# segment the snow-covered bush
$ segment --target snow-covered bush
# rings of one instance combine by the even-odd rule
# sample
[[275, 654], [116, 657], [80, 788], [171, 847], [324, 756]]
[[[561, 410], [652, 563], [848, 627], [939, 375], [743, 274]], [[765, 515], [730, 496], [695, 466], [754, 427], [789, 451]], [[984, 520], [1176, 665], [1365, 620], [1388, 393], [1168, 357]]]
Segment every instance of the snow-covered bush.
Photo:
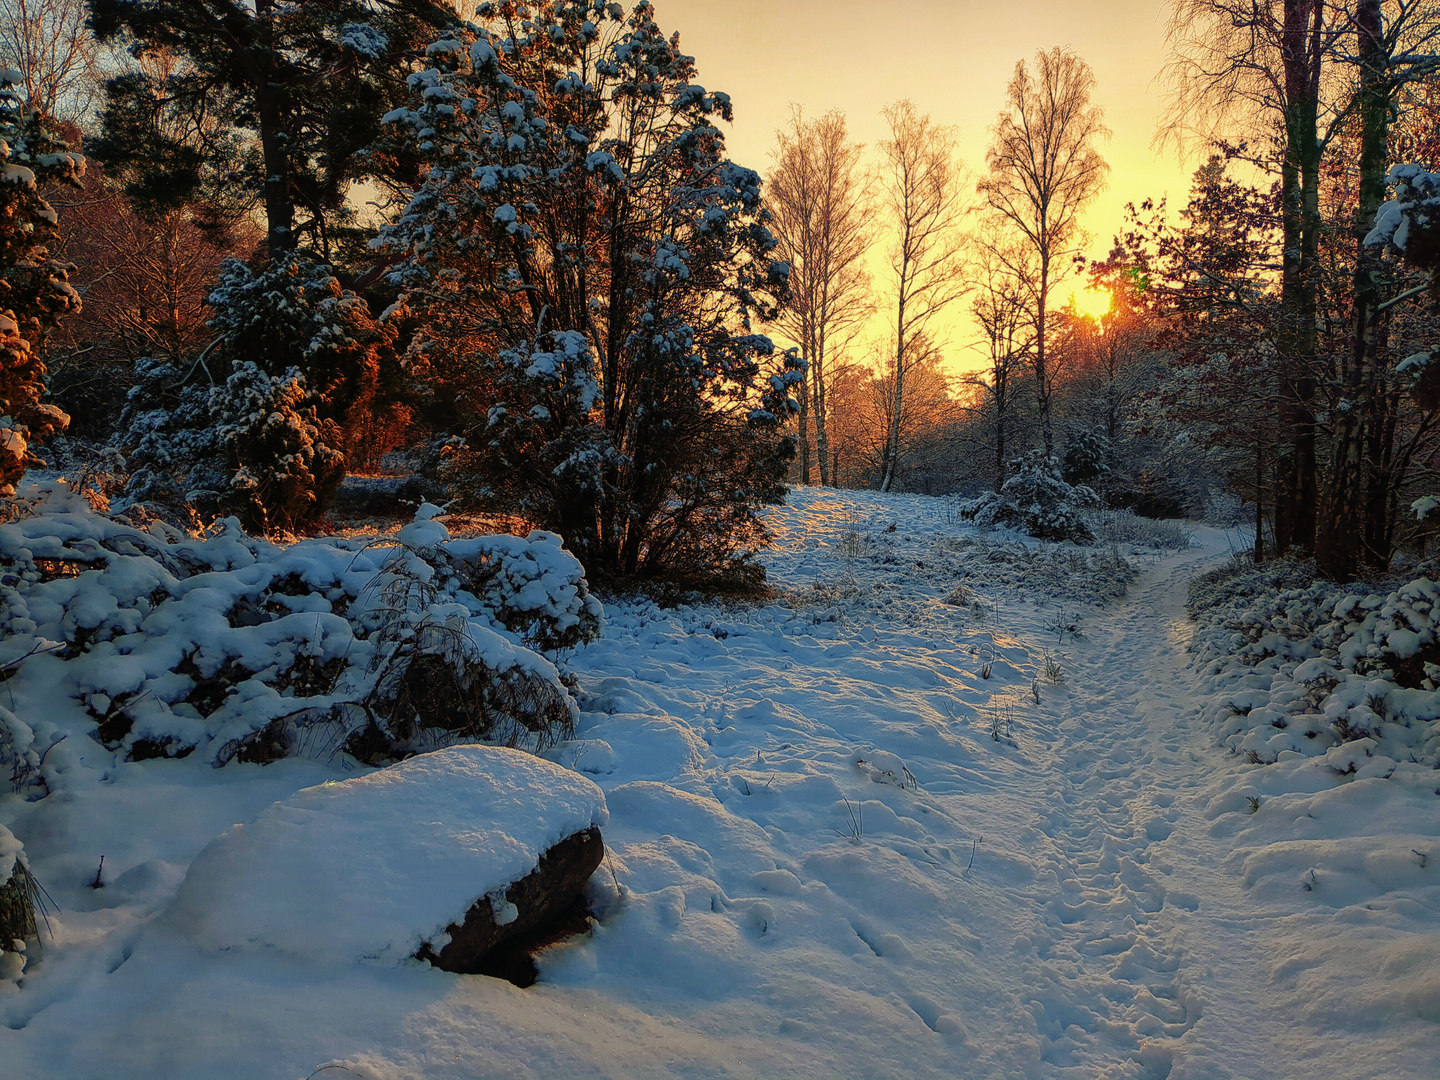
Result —
[[303, 375], [294, 367], [279, 375], [269, 375], [253, 362], [238, 362], [223, 386], [188, 382], [178, 364], [143, 359], [137, 366], [138, 383], [131, 391], [120, 445], [131, 472], [122, 508], [142, 504], [174, 521], [232, 513], [251, 531], [296, 530], [321, 512], [344, 477], [344, 457], [337, 448], [341, 436], [335, 423], [318, 418]]
[[30, 445], [65, 429], [69, 422], [65, 412], [43, 401], [47, 371], [42, 357], [44, 337], [64, 315], [80, 310], [80, 295], [66, 282], [71, 266], [50, 258], [48, 245], [56, 234], [57, 214], [39, 193], [39, 182], [77, 182], [85, 167], [82, 156], [71, 153], [43, 127], [39, 112], [25, 110], [20, 71], [0, 68], [0, 497], [11, 495], [27, 467], [35, 462]]
[[235, 514], [250, 531], [298, 530], [321, 514], [345, 475], [343, 423], [374, 397], [381, 350], [388, 334], [370, 316], [363, 299], [342, 289], [328, 269], [295, 255], [257, 274], [231, 259], [209, 301], [215, 312], [210, 325], [220, 333], [216, 349], [190, 363], [141, 360], [122, 422], [120, 443], [132, 472], [126, 501], [168, 507], [172, 514], [189, 505], [204, 516]]
[[542, 747], [569, 733], [576, 710], [557, 664], [534, 650], [567, 648], [596, 637], [602, 615], [577, 562], [551, 534], [452, 541], [430, 505], [392, 541], [310, 540], [283, 547], [246, 535], [232, 518], [197, 540], [157, 523], [145, 531], [96, 513], [78, 496], [58, 485], [38, 496], [34, 512], [0, 527], [0, 557], [10, 569], [0, 583], [0, 663], [14, 680], [46, 680], [56, 698], [74, 703], [41, 725], [5, 714], [1, 752], [45, 793], [65, 767], [65, 753], [46, 763], [47, 747], [82, 734], [135, 759], [200, 753], [213, 762], [264, 761], [304, 750], [345, 748], [371, 761], [466, 738]]
[[1018, 471], [1006, 481], [999, 493], [988, 492], [961, 509], [962, 516], [974, 519], [977, 524], [1019, 528], [1037, 538], [1086, 544], [1093, 543], [1095, 538], [1079, 511], [1100, 505], [1098, 497], [1091, 488], [1081, 485], [1073, 486], [1063, 480], [1060, 462], [1041, 451], [1031, 451], [1017, 463]]
[[1258, 763], [1270, 763], [1287, 753], [1324, 758], [1338, 773], [1401, 777], [1433, 789], [1440, 756], [1440, 588], [1428, 577], [1412, 578], [1387, 593], [1315, 579], [1312, 563], [1279, 560], [1260, 566], [1238, 563], [1200, 578], [1192, 585], [1189, 607], [1199, 625], [1193, 643], [1210, 701], [1210, 716], [1228, 747]]
[[372, 317], [366, 299], [343, 287], [328, 267], [293, 254], [257, 273], [233, 258], [225, 264], [209, 302], [214, 312], [209, 324], [223, 340], [218, 352], [234, 364], [253, 362], [274, 376], [296, 368], [303, 374], [320, 418], [339, 423], [369, 403], [376, 391], [382, 355], [389, 345], [394, 329]]

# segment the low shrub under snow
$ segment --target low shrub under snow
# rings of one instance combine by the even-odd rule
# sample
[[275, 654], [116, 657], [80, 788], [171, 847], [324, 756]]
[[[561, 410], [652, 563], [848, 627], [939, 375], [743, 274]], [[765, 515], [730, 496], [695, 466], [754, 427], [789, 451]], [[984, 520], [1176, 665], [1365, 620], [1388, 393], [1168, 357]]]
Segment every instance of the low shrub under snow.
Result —
[[262, 762], [304, 751], [344, 751], [375, 762], [462, 738], [514, 745], [547, 746], [572, 731], [576, 708], [553, 654], [597, 636], [602, 610], [587, 588], [582, 568], [551, 533], [452, 540], [429, 504], [391, 541], [318, 539], [282, 546], [246, 535], [232, 518], [196, 539], [157, 522], [145, 531], [99, 513], [63, 485], [31, 489], [18, 517], [0, 527], [0, 673], [20, 687], [44, 686], [57, 707], [42, 716], [20, 716], [0, 705], [0, 766], [11, 772], [16, 789], [49, 791], [88, 737], [132, 760], [199, 754], [218, 765], [234, 760]]
[[0, 993], [12, 986], [26, 969], [29, 949], [38, 945], [36, 914], [38, 888], [28, 869], [22, 844], [6, 826], [0, 824]]
[[1058, 460], [1039, 451], [1031, 451], [1021, 460], [1018, 472], [1007, 480], [999, 493], [989, 492], [963, 506], [960, 514], [983, 526], [995, 525], [1020, 529], [1036, 538], [1085, 544], [1094, 543], [1095, 537], [1080, 511], [1100, 505], [1098, 495], [1088, 486], [1068, 484], [1062, 477], [1062, 466]]
[[1109, 544], [1126, 544], [1166, 551], [1180, 551], [1188, 549], [1192, 544], [1193, 530], [1182, 521], [1171, 519], [1156, 519], [1139, 516], [1133, 510], [1093, 510], [1085, 516], [1097, 542]]
[[1311, 564], [1282, 560], [1259, 566], [1237, 563], [1199, 578], [1191, 587], [1189, 611], [1199, 624], [1193, 643], [1210, 703], [1208, 712], [1227, 747], [1257, 763], [1270, 763], [1293, 755], [1322, 758], [1337, 774], [1397, 779], [1425, 788], [1436, 788], [1440, 757], [1440, 587], [1427, 576], [1416, 577], [1385, 593], [1313, 579]]
[[1124, 596], [1136, 575], [1135, 567], [1114, 548], [1086, 551], [1064, 546], [1033, 546], [1017, 541], [1006, 542], [983, 536], [973, 536], [950, 541], [947, 548], [960, 556], [954, 570], [965, 586], [1004, 591], [1010, 595], [1103, 604]]

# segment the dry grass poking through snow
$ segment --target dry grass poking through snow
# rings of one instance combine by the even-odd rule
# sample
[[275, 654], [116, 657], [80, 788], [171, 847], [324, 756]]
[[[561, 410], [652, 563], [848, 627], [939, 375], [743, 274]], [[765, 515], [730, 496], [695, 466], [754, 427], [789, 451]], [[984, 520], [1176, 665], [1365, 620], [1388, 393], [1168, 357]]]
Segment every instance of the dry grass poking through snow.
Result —
[[1099, 544], [1125, 544], [1167, 551], [1183, 551], [1193, 546], [1195, 531], [1187, 522], [1175, 520], [1157, 520], [1139, 516], [1129, 510], [1095, 510], [1085, 517]]
[[1115, 548], [1088, 550], [1065, 546], [1042, 545], [1038, 547], [981, 536], [950, 538], [944, 546], [959, 557], [956, 569], [962, 580], [955, 589], [979, 589], [986, 592], [1001, 590], [1026, 598], [1045, 598], [1103, 604], [1123, 597], [1136, 576], [1136, 568]]

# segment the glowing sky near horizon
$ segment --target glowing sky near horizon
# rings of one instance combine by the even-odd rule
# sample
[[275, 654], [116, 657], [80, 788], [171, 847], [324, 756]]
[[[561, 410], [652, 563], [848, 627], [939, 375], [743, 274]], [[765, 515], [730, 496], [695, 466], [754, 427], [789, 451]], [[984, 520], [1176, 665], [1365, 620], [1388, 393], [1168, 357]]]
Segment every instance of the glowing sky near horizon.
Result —
[[[813, 117], [835, 108], [845, 111], [852, 138], [871, 144], [884, 133], [881, 108], [906, 97], [938, 122], [956, 125], [961, 155], [972, 170], [982, 170], [990, 128], [1004, 103], [1006, 86], [1018, 59], [1032, 60], [1037, 50], [1057, 45], [1070, 47], [1090, 64], [1097, 78], [1096, 96], [1114, 136], [1100, 148], [1112, 167], [1109, 184], [1086, 214], [1090, 256], [1103, 256], [1121, 225], [1125, 203], [1168, 194], [1173, 207], [1184, 202], [1194, 164], [1180, 162], [1173, 150], [1157, 151], [1150, 147], [1165, 99], [1157, 77], [1163, 63], [1167, 6], [1157, 0], [893, 0], [880, 4], [835, 0], [656, 0], [656, 19], [666, 32], [679, 30], [683, 50], [696, 57], [701, 85], [731, 94], [736, 121], [727, 135], [731, 158], [763, 173], [771, 167], [776, 130], [785, 126], [792, 101]], [[947, 350], [954, 368], [978, 367], [979, 356], [961, 354], [973, 334], [957, 322]], [[1062, 303], [1080, 283], [1072, 280], [1056, 293]], [[1080, 307], [1093, 307], [1097, 298], [1080, 295]]]

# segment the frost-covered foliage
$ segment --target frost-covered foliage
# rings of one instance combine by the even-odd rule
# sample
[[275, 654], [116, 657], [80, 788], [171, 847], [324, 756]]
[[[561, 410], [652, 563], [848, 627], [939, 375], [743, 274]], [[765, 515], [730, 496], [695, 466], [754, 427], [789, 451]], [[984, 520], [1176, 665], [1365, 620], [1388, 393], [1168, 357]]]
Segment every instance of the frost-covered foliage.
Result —
[[30, 948], [38, 943], [36, 912], [41, 897], [35, 879], [30, 873], [22, 845], [7, 827], [0, 825], [0, 993], [11, 987], [25, 970]]
[[322, 513], [345, 473], [343, 423], [372, 399], [387, 332], [370, 315], [364, 300], [343, 288], [327, 268], [296, 255], [255, 274], [239, 261], [229, 261], [211, 298], [218, 345], [192, 362], [142, 360], [126, 410], [121, 445], [132, 473], [127, 502], [193, 507], [203, 514], [234, 514], [250, 530], [298, 529]]
[[0, 497], [11, 495], [27, 467], [36, 462], [29, 446], [67, 428], [68, 418], [63, 411], [42, 401], [47, 371], [41, 355], [44, 338], [62, 317], [80, 310], [80, 296], [66, 281], [71, 267], [49, 257], [49, 245], [56, 235], [57, 213], [38, 192], [40, 182], [77, 182], [85, 161], [46, 131], [37, 112], [25, 112], [17, 70], [0, 70]]
[[696, 67], [657, 26], [648, 2], [629, 10], [603, 0], [551, 0], [522, 7], [481, 3], [473, 27], [431, 45], [424, 69], [409, 75], [412, 103], [389, 114], [405, 152], [427, 163], [426, 180], [379, 243], [408, 257], [397, 274], [405, 289], [405, 310], [424, 314], [429, 329], [415, 351], [437, 385], [463, 404], [467, 445], [450, 459], [465, 498], [491, 509], [522, 513], [561, 534], [593, 572], [631, 576], [704, 574], [743, 559], [765, 539], [755, 509], [783, 498], [783, 466], [794, 445], [779, 427], [798, 408], [790, 393], [802, 376], [803, 361], [778, 351], [752, 324], [773, 316], [787, 286], [787, 267], [775, 261], [758, 175], [727, 160], [719, 121], [732, 119], [729, 98], [695, 85]]
[[974, 519], [977, 524], [1018, 528], [1037, 538], [1086, 544], [1093, 543], [1096, 538], [1079, 511], [1100, 505], [1098, 497], [1090, 487], [1068, 484], [1063, 478], [1060, 462], [1041, 451], [1031, 451], [1016, 464], [1018, 471], [1006, 481], [999, 493], [989, 492], [967, 504], [961, 511], [963, 516]]
[[949, 542], [948, 549], [962, 554], [956, 570], [966, 586], [1003, 590], [1017, 597], [1038, 597], [1094, 603], [1104, 603], [1124, 596], [1136, 573], [1132, 564], [1115, 550], [1079, 551], [1072, 548], [1037, 548], [1018, 542], [997, 542], [982, 535]]
[[1070, 484], [1079, 484], [1107, 475], [1110, 471], [1108, 464], [1112, 451], [1110, 441], [1102, 432], [1082, 432], [1074, 437], [1066, 447], [1061, 466], [1063, 479]]
[[1211, 703], [1208, 712], [1226, 745], [1257, 763], [1270, 763], [1292, 754], [1321, 758], [1340, 775], [1392, 777], [1428, 789], [1436, 787], [1440, 758], [1440, 587], [1427, 576], [1407, 581], [1388, 593], [1375, 593], [1358, 586], [1315, 580], [1312, 563], [1281, 560], [1259, 566], [1239, 562], [1201, 577], [1192, 585], [1189, 608], [1199, 624], [1193, 644]]
[[1191, 547], [1193, 530], [1176, 520], [1158, 520], [1138, 515], [1133, 510], [1094, 510], [1085, 515], [1097, 542], [1108, 544], [1126, 544], [1166, 551], [1180, 551]]
[[246, 535], [232, 517], [198, 540], [156, 523], [144, 531], [99, 514], [64, 486], [33, 490], [30, 512], [0, 527], [0, 560], [9, 568], [0, 583], [0, 666], [17, 685], [41, 680], [57, 706], [43, 716], [18, 717], [0, 708], [0, 755], [17, 789], [40, 796], [57, 787], [87, 738], [135, 758], [200, 754], [217, 764], [343, 749], [372, 762], [467, 738], [530, 746], [546, 746], [570, 731], [576, 710], [556, 663], [535, 651], [567, 648], [597, 637], [602, 610], [588, 592], [582, 569], [553, 534], [452, 540], [429, 504], [392, 542], [306, 541], [283, 547]]

